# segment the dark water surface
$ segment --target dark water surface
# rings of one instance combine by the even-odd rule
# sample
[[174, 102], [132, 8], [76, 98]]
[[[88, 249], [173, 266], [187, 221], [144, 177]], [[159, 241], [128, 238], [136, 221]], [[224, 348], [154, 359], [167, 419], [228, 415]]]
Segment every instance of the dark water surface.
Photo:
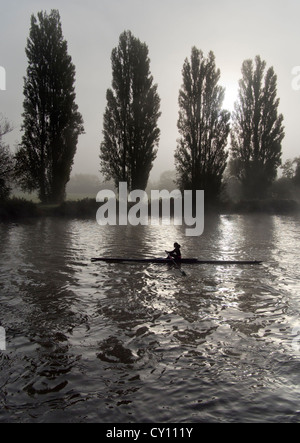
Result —
[[[0, 326], [5, 328], [7, 336], [7, 351], [0, 353], [0, 422], [179, 422], [300, 422], [300, 270], [299, 263], [300, 217], [246, 216], [222, 216], [208, 219], [204, 235], [199, 238], [186, 238], [182, 227], [100, 227], [93, 221], [43, 219], [21, 224], [0, 224]], [[126, 256], [130, 257], [163, 256], [164, 249], [171, 248], [174, 241], [181, 242], [185, 255], [206, 259], [256, 259], [265, 261], [262, 266], [185, 266], [186, 278], [178, 270], [160, 265], [142, 265], [90, 264], [92, 256]]]

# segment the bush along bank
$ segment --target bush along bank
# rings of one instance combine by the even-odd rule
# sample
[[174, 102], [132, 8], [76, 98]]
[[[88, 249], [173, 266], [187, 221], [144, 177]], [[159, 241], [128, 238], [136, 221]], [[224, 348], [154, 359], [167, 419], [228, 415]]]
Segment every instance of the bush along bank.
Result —
[[0, 221], [10, 221], [41, 217], [71, 217], [75, 218], [86, 217], [95, 217], [97, 210], [99, 206], [94, 199], [84, 199], [79, 201], [69, 202], [65, 202], [59, 205], [52, 205], [38, 204], [31, 201], [24, 200], [24, 199], [13, 198], [0, 203]]
[[23, 199], [13, 198], [0, 202], [0, 221], [7, 221], [16, 220], [34, 217], [38, 217], [40, 215], [38, 210], [38, 206], [34, 203], [30, 201]]
[[[41, 217], [59, 217], [82, 218], [95, 218], [98, 210], [102, 203], [97, 203], [95, 199], [91, 199], [87, 198], [82, 200], [74, 201], [66, 201], [59, 205], [47, 205], [39, 204], [23, 199], [13, 198], [0, 203], [0, 221], [11, 221]], [[228, 214], [242, 214], [261, 213], [273, 215], [290, 215], [300, 213], [300, 203], [294, 200], [282, 200], [270, 199], [268, 200], [244, 200], [237, 203], [227, 202], [211, 208], [207, 205], [205, 207], [205, 213]], [[171, 216], [173, 213], [173, 207], [171, 203]], [[161, 209], [161, 201], [160, 203], [160, 211]], [[131, 205], [127, 207], [130, 209]]]

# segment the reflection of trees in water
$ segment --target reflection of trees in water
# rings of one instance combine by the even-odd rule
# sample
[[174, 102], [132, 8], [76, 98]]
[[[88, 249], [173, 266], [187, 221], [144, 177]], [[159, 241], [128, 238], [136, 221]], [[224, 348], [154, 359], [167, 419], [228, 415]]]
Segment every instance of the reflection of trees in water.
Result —
[[[85, 314], [74, 310], [75, 296], [69, 286], [76, 285], [75, 272], [69, 264], [71, 250], [74, 246], [69, 223], [55, 219], [41, 219], [25, 225], [15, 225], [6, 236], [6, 266], [9, 267], [6, 278], [12, 281], [6, 288], [5, 298], [18, 300], [17, 304], [12, 303], [8, 318], [8, 329], [9, 349], [14, 350], [16, 357], [15, 367], [17, 372], [22, 366], [23, 376], [19, 378], [18, 383], [23, 394], [24, 403], [41, 395], [50, 397], [55, 395], [59, 404], [59, 398], [63, 402], [64, 393], [57, 395], [68, 386], [68, 376], [76, 363], [78, 357], [70, 351], [69, 337], [74, 327], [87, 322]], [[6, 386], [8, 391], [13, 384], [12, 375], [8, 375]], [[24, 359], [23, 363], [19, 362], [17, 358]]]

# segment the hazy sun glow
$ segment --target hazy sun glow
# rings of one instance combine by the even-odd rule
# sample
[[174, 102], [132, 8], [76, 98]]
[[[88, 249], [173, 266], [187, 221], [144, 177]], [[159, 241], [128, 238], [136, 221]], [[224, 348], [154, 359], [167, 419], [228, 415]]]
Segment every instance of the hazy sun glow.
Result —
[[239, 85], [234, 82], [229, 82], [224, 84], [225, 89], [225, 98], [223, 104], [223, 109], [225, 109], [231, 112], [235, 111], [234, 110], [234, 105], [237, 100], [238, 96], [238, 86]]

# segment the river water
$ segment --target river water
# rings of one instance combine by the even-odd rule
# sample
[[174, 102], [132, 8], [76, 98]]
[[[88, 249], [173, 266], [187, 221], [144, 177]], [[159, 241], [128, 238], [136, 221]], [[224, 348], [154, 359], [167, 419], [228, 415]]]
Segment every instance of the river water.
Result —
[[[300, 218], [256, 215], [240, 216], [213, 216], [206, 221], [205, 233], [200, 238], [186, 238], [184, 227], [100, 227], [94, 221], [45, 218], [18, 224], [0, 224], [0, 325], [6, 330], [6, 351], [0, 353], [0, 422], [72, 422], [133, 423], [272, 422], [300, 422], [300, 269], [299, 264]], [[185, 277], [176, 269], [161, 265], [91, 264], [90, 258], [96, 256], [127, 257], [164, 256], [163, 250], [171, 248], [174, 241], [181, 242], [185, 256], [207, 259], [256, 259], [265, 262], [260, 266], [184, 266]]]

